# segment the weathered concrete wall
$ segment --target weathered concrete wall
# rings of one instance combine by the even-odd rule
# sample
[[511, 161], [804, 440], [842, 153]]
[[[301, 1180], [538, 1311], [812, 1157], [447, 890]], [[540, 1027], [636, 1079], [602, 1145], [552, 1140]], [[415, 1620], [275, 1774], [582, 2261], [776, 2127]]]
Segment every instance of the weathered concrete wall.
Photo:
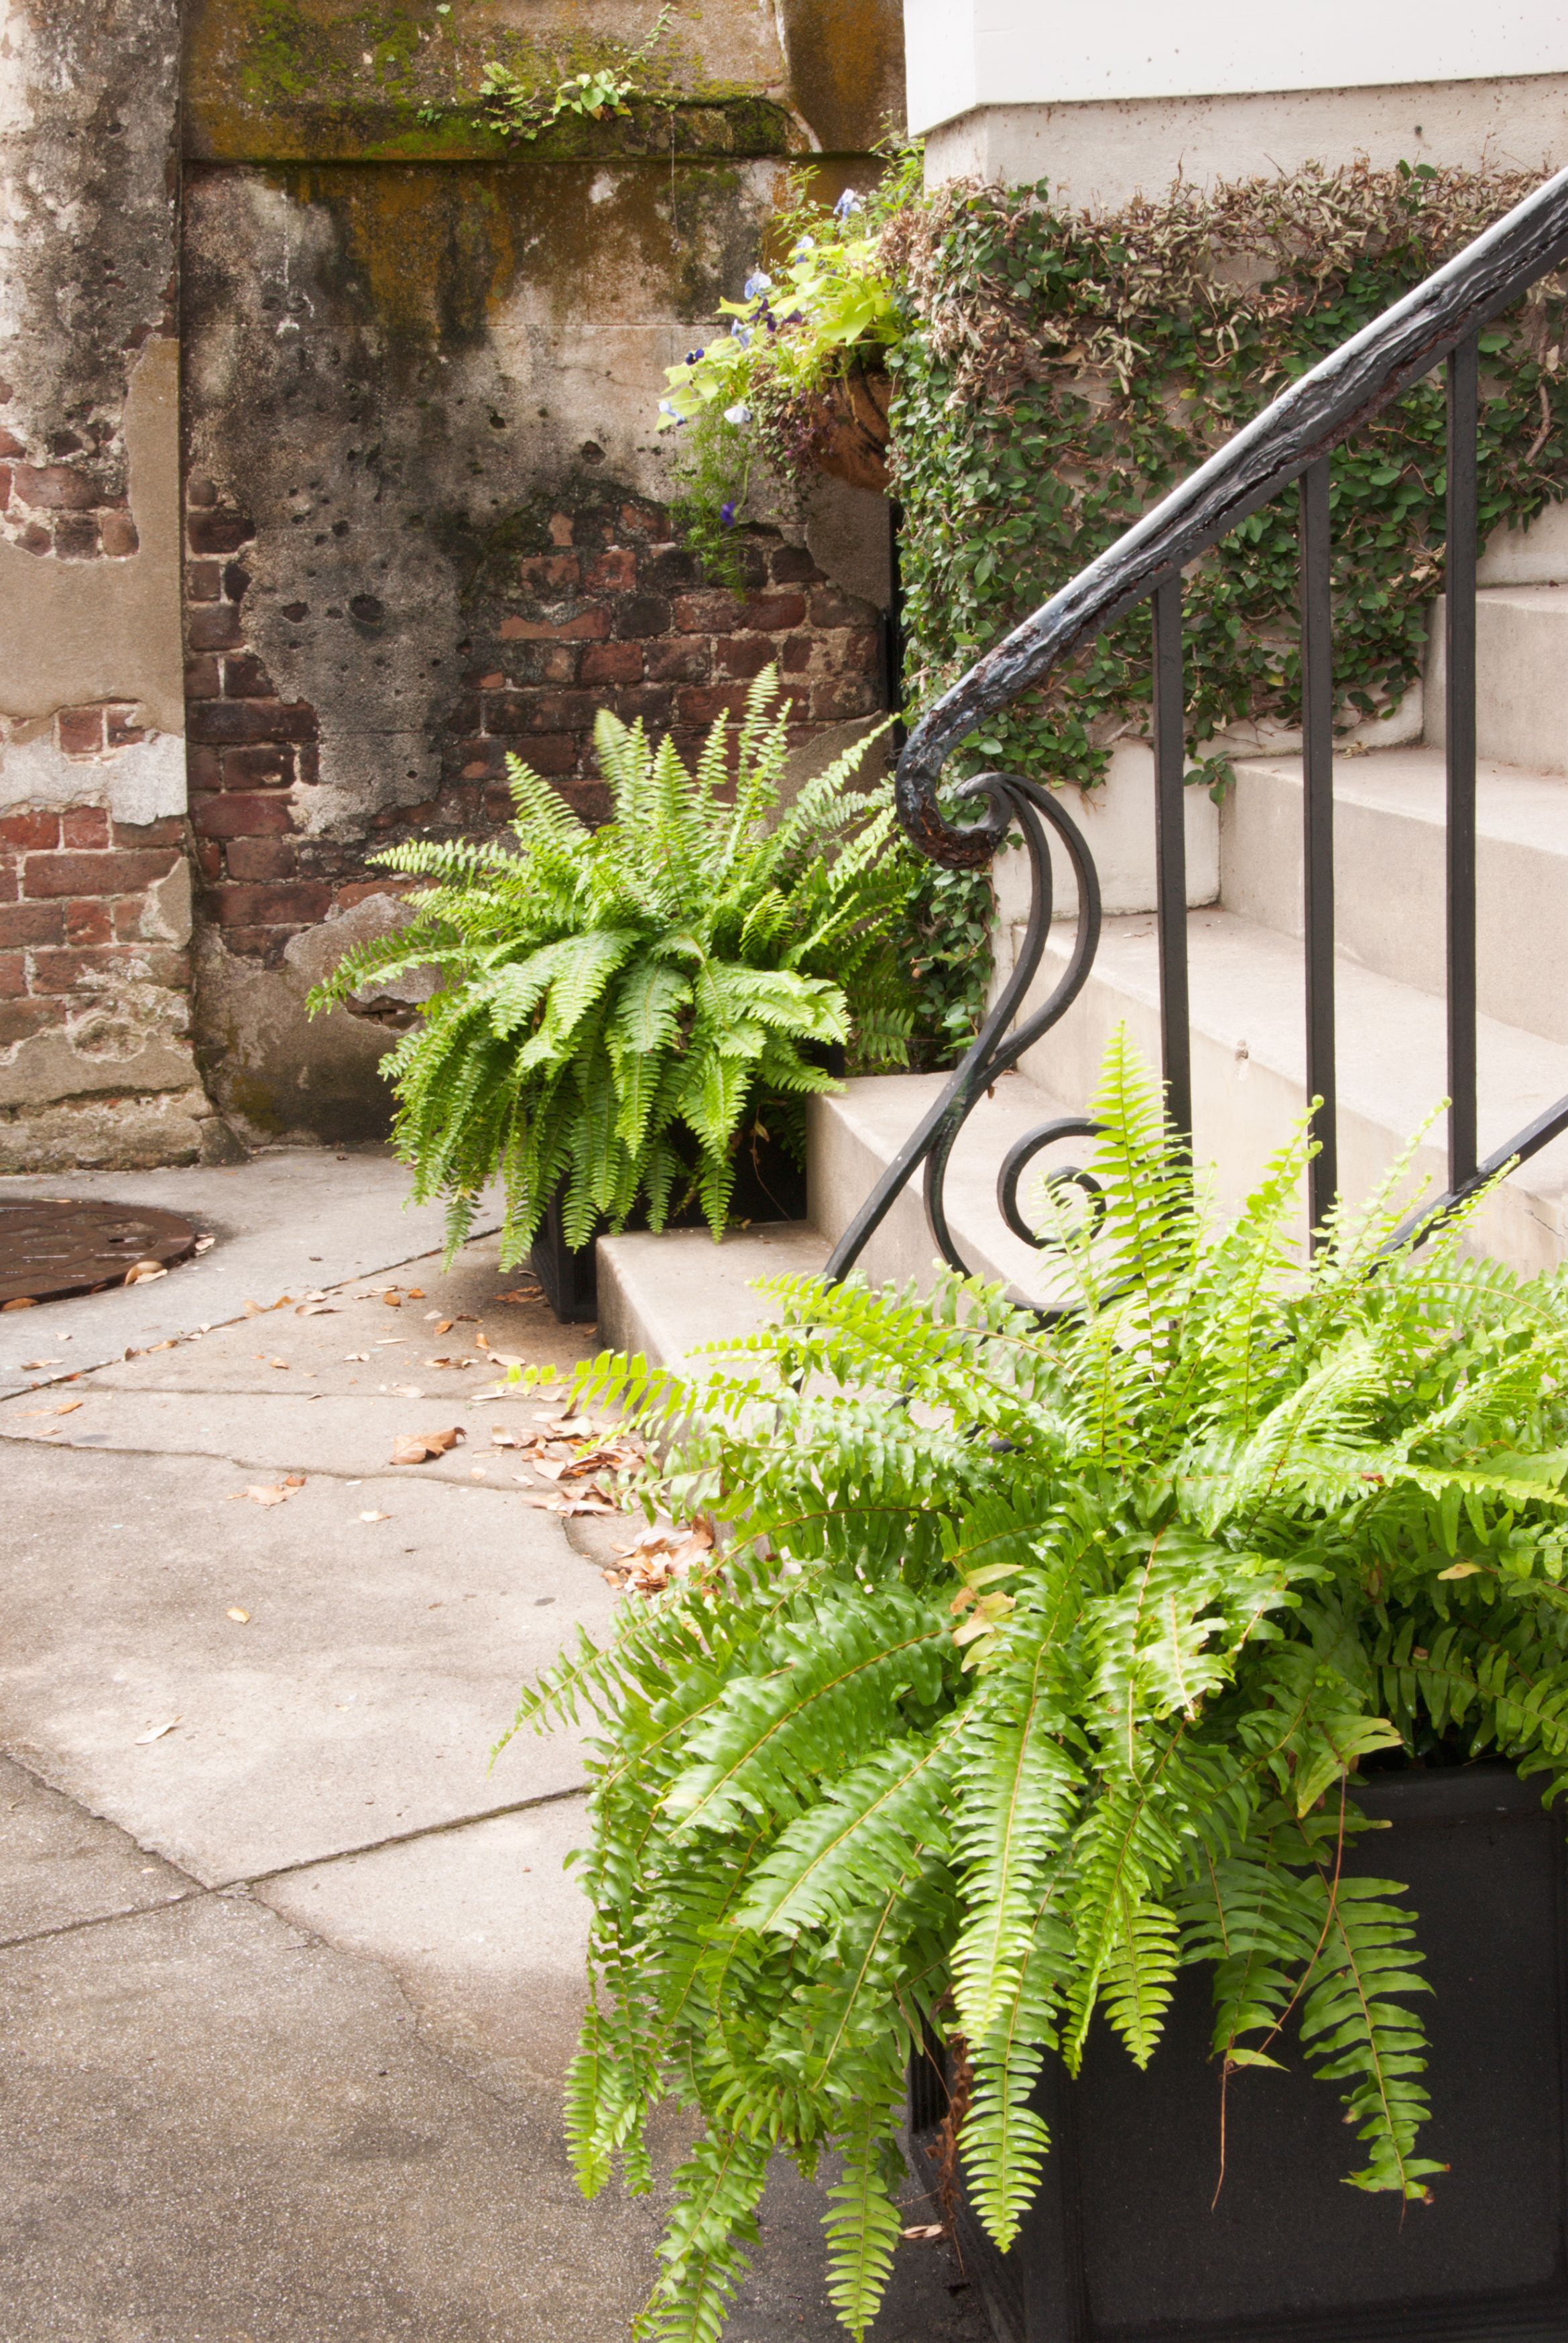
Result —
[[174, 335], [178, 36], [176, 0], [8, 0], [0, 20], [0, 1169], [189, 1159], [222, 1138], [197, 1080], [188, 1036], [190, 921], [180, 660], [176, 352]]
[[[470, 99], [482, 56], [598, 62], [595, 43], [645, 35], [656, 11], [614, 4], [582, 15], [519, 5], [411, 18], [407, 39], [363, 48], [363, 17], [331, 1], [200, 0], [190, 30], [183, 274], [190, 775], [197, 861], [199, 1056], [224, 1111], [248, 1136], [346, 1138], [385, 1127], [384, 1025], [340, 1011], [309, 1025], [304, 994], [349, 940], [394, 916], [397, 887], [367, 858], [393, 839], [481, 833], [508, 818], [504, 756], [521, 753], [591, 820], [605, 809], [590, 737], [601, 705], [694, 741], [769, 659], [784, 668], [802, 741], [882, 704], [879, 611], [829, 578], [795, 525], [757, 531], [746, 545], [747, 591], [715, 591], [670, 534], [668, 446], [651, 431], [665, 368], [754, 265], [789, 156], [832, 149], [827, 188], [863, 176], [899, 78], [898, 10], [879, 0], [830, 12], [735, 0], [678, 9], [658, 55], [668, 103], [510, 148], [479, 122]], [[819, 512], [811, 540], [826, 547], [846, 535]]]

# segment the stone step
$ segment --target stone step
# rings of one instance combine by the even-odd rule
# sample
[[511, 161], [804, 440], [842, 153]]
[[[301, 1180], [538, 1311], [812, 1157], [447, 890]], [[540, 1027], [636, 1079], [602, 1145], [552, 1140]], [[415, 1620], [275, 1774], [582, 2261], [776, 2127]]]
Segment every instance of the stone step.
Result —
[[[949, 1078], [918, 1075], [852, 1079], [839, 1095], [812, 1099], [809, 1110], [809, 1183], [813, 1222], [778, 1223], [729, 1233], [718, 1247], [701, 1229], [600, 1238], [598, 1250], [598, 1332], [603, 1343], [678, 1371], [698, 1364], [701, 1344], [747, 1335], [775, 1314], [776, 1305], [757, 1289], [759, 1281], [820, 1273], [833, 1245]], [[1055, 1297], [1047, 1262], [1007, 1229], [994, 1200], [998, 1168], [1012, 1142], [1047, 1120], [1070, 1111], [1020, 1073], [1005, 1075], [970, 1117], [954, 1153], [945, 1192], [951, 1233], [967, 1267], [989, 1281], [1006, 1281], [1020, 1297], [1047, 1302]], [[859, 1271], [871, 1282], [930, 1287], [939, 1261], [917, 1178], [900, 1198], [859, 1259]], [[1058, 1143], [1039, 1160], [1044, 1166], [1083, 1159], [1086, 1141]]]
[[[1238, 1204], [1305, 1108], [1303, 973], [1300, 943], [1224, 909], [1188, 915], [1195, 1142], [1198, 1158], [1216, 1164], [1216, 1197], [1222, 1209]], [[1442, 999], [1342, 958], [1337, 973], [1340, 1172], [1347, 1194], [1365, 1195], [1444, 1093], [1444, 1010]], [[1145, 916], [1107, 921], [1093, 971], [1075, 1005], [1024, 1060], [1024, 1071], [1051, 1097], [1082, 1102], [1092, 1094], [1106, 1043], [1121, 1022], [1151, 1064], [1158, 1062], [1158, 966], [1154, 920]], [[1483, 1155], [1568, 1092], [1568, 1047], [1489, 1016], [1479, 1019], [1480, 1139]], [[1519, 1170], [1489, 1207], [1477, 1241], [1525, 1272], [1553, 1265], [1568, 1254], [1568, 1141], [1560, 1141]], [[1445, 1181], [1442, 1123], [1416, 1157], [1416, 1169], [1437, 1193]], [[1040, 993], [1058, 978], [1071, 943], [1070, 930], [1051, 936], [1037, 985]]]
[[598, 1248], [598, 1332], [605, 1347], [645, 1356], [651, 1364], [682, 1372], [702, 1363], [694, 1356], [704, 1343], [747, 1335], [777, 1314], [777, 1305], [754, 1289], [759, 1280], [819, 1274], [830, 1250], [828, 1240], [808, 1224], [789, 1222], [732, 1232], [717, 1245], [705, 1229], [667, 1231], [657, 1236], [645, 1232], [599, 1239]]
[[[1445, 987], [1445, 777], [1442, 748], [1420, 745], [1335, 759], [1335, 943], [1348, 960], [1408, 985], [1440, 995]], [[1486, 759], [1477, 772], [1477, 983], [1479, 1006], [1486, 1014], [1557, 1042], [1568, 1042], [1568, 779]], [[1221, 907], [1288, 937], [1302, 935], [1302, 767], [1299, 756], [1238, 761], [1221, 821]]]
[[[1568, 775], [1568, 584], [1540, 583], [1483, 588], [1477, 595], [1477, 747], [1479, 755], [1549, 774]], [[1432, 610], [1425, 692], [1425, 738], [1439, 745], [1444, 738], [1444, 605], [1440, 598]]]

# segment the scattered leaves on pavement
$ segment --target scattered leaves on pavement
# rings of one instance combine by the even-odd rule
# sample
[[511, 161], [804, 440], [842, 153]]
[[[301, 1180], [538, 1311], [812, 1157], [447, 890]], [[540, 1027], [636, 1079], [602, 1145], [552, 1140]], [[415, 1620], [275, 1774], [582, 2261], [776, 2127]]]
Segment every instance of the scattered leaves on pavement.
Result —
[[261, 1506], [273, 1506], [283, 1503], [305, 1485], [304, 1475], [289, 1474], [279, 1484], [251, 1484], [240, 1492], [230, 1493], [227, 1502], [248, 1500]]
[[602, 1574], [608, 1583], [643, 1594], [659, 1594], [702, 1565], [714, 1546], [713, 1526], [704, 1519], [686, 1527], [665, 1524], [649, 1526], [628, 1544], [615, 1549], [623, 1558], [620, 1571], [606, 1570]]
[[437, 1458], [466, 1440], [466, 1432], [462, 1426], [453, 1426], [423, 1435], [403, 1435], [396, 1438], [390, 1461], [395, 1464], [421, 1463]]
[[163, 1277], [167, 1274], [166, 1267], [156, 1260], [142, 1260], [133, 1264], [126, 1272], [123, 1282], [128, 1286]]
[[176, 1716], [135, 1737], [134, 1745], [148, 1745], [173, 1731], [183, 1720]]

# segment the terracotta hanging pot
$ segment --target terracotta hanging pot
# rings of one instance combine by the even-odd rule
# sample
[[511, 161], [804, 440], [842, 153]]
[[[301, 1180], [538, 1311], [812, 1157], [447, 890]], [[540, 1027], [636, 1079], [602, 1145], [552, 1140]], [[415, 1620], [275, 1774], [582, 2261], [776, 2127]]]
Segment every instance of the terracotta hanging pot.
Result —
[[889, 476], [886, 453], [890, 439], [889, 409], [892, 394], [892, 381], [886, 372], [856, 370], [832, 383], [820, 396], [821, 420], [813, 435], [811, 458], [814, 468], [855, 487], [880, 494], [889, 492]]

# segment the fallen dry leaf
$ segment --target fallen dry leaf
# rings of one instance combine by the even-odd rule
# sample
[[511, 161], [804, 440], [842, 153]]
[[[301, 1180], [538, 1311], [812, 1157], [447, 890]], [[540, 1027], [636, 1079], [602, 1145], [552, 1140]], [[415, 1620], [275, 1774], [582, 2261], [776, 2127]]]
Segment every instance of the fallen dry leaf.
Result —
[[334, 1306], [324, 1302], [311, 1301], [297, 1306], [295, 1314], [312, 1316], [322, 1314], [337, 1314]]
[[540, 1456], [534, 1459], [534, 1470], [553, 1482], [558, 1482], [568, 1472], [570, 1460]]
[[240, 1606], [229, 1606], [226, 1614], [229, 1620], [241, 1624], [248, 1624], [250, 1617], [250, 1613]]
[[22, 1363], [24, 1372], [35, 1372], [43, 1371], [55, 1364], [63, 1363], [62, 1360], [50, 1358]]
[[568, 1509], [568, 1501], [558, 1496], [547, 1495], [544, 1492], [529, 1488], [522, 1488], [519, 1492], [521, 1501], [536, 1509], [546, 1510], [563, 1515]]
[[562, 1510], [568, 1517], [592, 1514], [613, 1514], [618, 1510], [612, 1502], [595, 1492], [574, 1495], [564, 1503]]
[[216, 1241], [212, 1234], [204, 1234], [197, 1237], [192, 1251], [198, 1256], [213, 1247]]
[[166, 1266], [160, 1262], [151, 1260], [144, 1260], [134, 1263], [126, 1272], [123, 1281], [126, 1287], [166, 1276], [167, 1272]]
[[477, 1332], [475, 1339], [477, 1345], [487, 1351], [489, 1347], [487, 1336], [481, 1328]]
[[361, 1523], [374, 1523], [392, 1518], [387, 1512], [369, 1510], [359, 1513], [358, 1518]]
[[302, 1484], [298, 1480], [276, 1485], [251, 1484], [241, 1492], [230, 1493], [227, 1502], [234, 1502], [246, 1499], [261, 1506], [274, 1506], [286, 1501]]
[[487, 1355], [490, 1363], [510, 1369], [524, 1367], [528, 1363], [519, 1356], [491, 1351], [487, 1344]]
[[407, 1299], [417, 1300], [426, 1298], [424, 1290], [417, 1288], [410, 1288], [406, 1290]]
[[424, 1363], [427, 1366], [445, 1370], [461, 1370], [468, 1368], [477, 1363], [467, 1358], [461, 1356], [442, 1355], [427, 1358]]
[[389, 1292], [384, 1294], [380, 1297], [386, 1306], [396, 1309], [402, 1307], [402, 1297], [397, 1293]]
[[415, 1463], [437, 1458], [466, 1440], [466, 1432], [462, 1426], [453, 1426], [424, 1435], [402, 1435], [396, 1439], [390, 1462], [394, 1463]]
[[345, 1355], [342, 1363], [367, 1363], [370, 1355], [363, 1351]]
[[73, 1398], [61, 1403], [51, 1412], [56, 1415], [65, 1415], [79, 1409], [85, 1403], [79, 1398]]
[[935, 2241], [946, 2237], [946, 2228], [942, 2223], [928, 2223], [905, 2227], [900, 2232], [903, 2240], [923, 2241]]
[[264, 1314], [264, 1306], [248, 1298], [243, 1302], [243, 1315], [248, 1318], [259, 1314]]
[[[449, 1318], [440, 1318], [435, 1326], [435, 1333], [438, 1336], [444, 1334], [450, 1330], [455, 1322]], [[436, 1312], [429, 1315], [435, 1316]]]
[[424, 1395], [422, 1387], [411, 1383], [387, 1387], [391, 1395], [396, 1395], [410, 1400], [417, 1400]]
[[146, 1745], [156, 1741], [174, 1730], [182, 1721], [180, 1717], [176, 1716], [136, 1737], [134, 1745]]
[[535, 1302], [541, 1298], [541, 1290], [537, 1284], [530, 1287], [522, 1287], [496, 1294], [492, 1299], [496, 1303], [520, 1304]]
[[279, 1356], [274, 1356], [269, 1359], [267, 1363], [273, 1369], [283, 1370], [287, 1370], [290, 1364], [290, 1361]]

